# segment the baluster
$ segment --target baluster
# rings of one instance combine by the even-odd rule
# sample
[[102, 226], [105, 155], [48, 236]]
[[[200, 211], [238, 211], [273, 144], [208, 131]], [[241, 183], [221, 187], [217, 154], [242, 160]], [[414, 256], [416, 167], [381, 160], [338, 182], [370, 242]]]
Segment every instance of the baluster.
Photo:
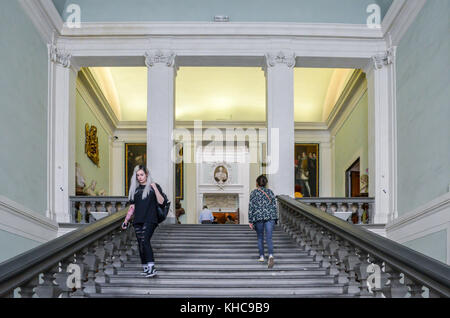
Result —
[[322, 253], [322, 259], [320, 262], [320, 266], [325, 269], [326, 267], [327, 271], [331, 264], [331, 256], [329, 252], [328, 247], [331, 242], [331, 235], [329, 232], [325, 230], [324, 234], [321, 239], [320, 241]]
[[34, 294], [34, 290], [37, 286], [39, 283], [39, 275], [37, 275], [35, 276], [20, 286], [20, 290], [19, 293], [22, 299], [23, 298], [32, 298]]
[[100, 291], [99, 285], [95, 281], [95, 274], [98, 268], [98, 260], [95, 251], [99, 243], [95, 242], [89, 246], [86, 254], [83, 261], [86, 266], [87, 272], [87, 281], [83, 285], [83, 292], [86, 294], [94, 294]]
[[55, 264], [43, 273], [43, 283], [38, 286], [37, 286], [35, 291], [37, 296], [40, 298], [58, 298], [58, 297], [62, 291], [62, 290], [59, 286], [54, 283], [55, 278], [54, 275], [59, 272], [59, 263], [58, 263], [56, 264]]
[[337, 204], [337, 211], [340, 212], [341, 212], [342, 205], [343, 203], [339, 201], [335, 204]]
[[349, 280], [347, 284], [345, 285], [344, 289], [345, 293], [350, 294], [359, 295], [360, 290], [359, 286], [361, 285], [356, 281], [356, 273], [357, 267], [360, 263], [360, 260], [357, 254], [356, 256], [356, 251], [346, 240], [345, 245], [348, 252], [344, 260], [345, 267], [348, 273]]
[[70, 218], [71, 218], [70, 222], [73, 223], [78, 223], [76, 222], [77, 218], [76, 201], [72, 200], [74, 199], [71, 199], [70, 204]]
[[112, 233], [111, 233], [107, 235], [105, 246], [106, 254], [106, 260], [105, 273], [108, 277], [112, 275], [115, 275], [117, 272], [116, 268], [113, 265], [113, 258], [115, 247], [113, 241], [113, 237]]
[[326, 234], [324, 234], [323, 229], [320, 229], [317, 233], [314, 239], [315, 243], [315, 248], [317, 252], [314, 256], [313, 259], [313, 260], [317, 262], [321, 262], [324, 258], [324, 248], [322, 242], [323, 239], [326, 238]]
[[95, 275], [95, 282], [99, 284], [102, 283], [109, 283], [109, 278], [105, 273], [105, 269], [106, 259], [109, 257], [107, 249], [105, 247], [105, 243], [106, 237], [102, 237], [104, 238], [99, 239], [95, 253], [98, 259], [98, 271]]
[[120, 258], [123, 264], [129, 260], [127, 251], [128, 245], [127, 234], [127, 230], [123, 231], [120, 231], [119, 235], [121, 240], [120, 254]]
[[363, 224], [363, 215], [364, 211], [362, 207], [363, 205], [363, 203], [357, 203], [358, 207], [358, 216], [359, 224]]
[[367, 270], [370, 265], [371, 265], [368, 261], [368, 253], [358, 248], [357, 247], [357, 252], [359, 256], [359, 264], [357, 267], [357, 275], [359, 279], [360, 283], [360, 294], [359, 292], [360, 297], [370, 297], [374, 296], [368, 291], [368, 289], [367, 281], [369, 274]]
[[348, 278], [348, 274], [346, 272], [344, 261], [348, 253], [347, 249], [343, 240], [338, 237], [336, 237], [336, 241], [338, 245], [337, 249], [335, 250], [334, 255], [336, 258], [338, 262], [338, 268], [339, 272], [337, 275], [337, 282], [340, 284], [347, 284], [349, 280]]
[[105, 201], [100, 201], [101, 208], [102, 212], [107, 212], [106, 205], [107, 202]]
[[113, 265], [117, 270], [117, 268], [121, 268], [123, 264], [121, 259], [120, 259], [121, 239], [119, 234], [118, 231], [116, 231], [112, 234], [114, 235], [113, 240], [114, 248], [113, 261]]
[[80, 210], [81, 218], [80, 223], [84, 224], [86, 223], [85, 219], [86, 221], [86, 211], [87, 211], [86, 207], [86, 203], [87, 202], [84, 201], [80, 202]]
[[336, 258], [335, 254], [339, 248], [339, 243], [337, 240], [337, 236], [333, 234], [331, 234], [330, 241], [326, 248], [327, 255], [329, 255], [329, 266], [327, 272], [328, 275], [332, 275], [337, 277], [338, 273], [339, 275], [339, 270], [337, 265], [338, 261], [337, 256]]
[[[69, 268], [69, 265], [74, 263], [74, 255], [70, 256], [71, 257], [66, 258], [61, 261], [61, 267], [59, 272], [54, 275], [56, 284], [58, 285], [58, 287], [61, 291], [61, 298], [69, 298], [69, 293], [75, 291], [70, 285], [69, 287], [68, 280], [69, 278], [72, 274], [68, 272]], [[74, 283], [72, 279], [72, 284]], [[75, 283], [76, 285], [76, 280]]]
[[407, 286], [411, 289], [409, 290], [410, 296], [410, 298], [423, 298], [422, 293], [423, 295], [424, 290], [423, 289], [423, 285], [413, 280], [407, 276], [405, 276], [404, 281], [406, 286]]
[[332, 213], [331, 208], [331, 204], [332, 203], [328, 202], [326, 204], [326, 211], [324, 211], [330, 214]]
[[121, 208], [121, 210], [125, 209], [127, 204], [127, 202], [120, 202]]
[[83, 290], [83, 286], [87, 279], [87, 269], [85, 264], [84, 263], [84, 259], [86, 255], [88, 252], [88, 248], [86, 247], [81, 250], [82, 251], [77, 251], [75, 255], [76, 255], [76, 259], [74, 264], [80, 269], [80, 276], [81, 286], [75, 287], [76, 291], [70, 294], [70, 297], [75, 298], [82, 298], [86, 297], [86, 295]]
[[368, 284], [369, 282], [371, 286], [371, 290], [374, 295], [375, 298], [383, 298], [383, 289], [386, 285], [388, 281], [388, 277], [389, 275], [385, 272], [383, 270], [383, 261], [369, 255], [369, 260], [372, 264], [372, 268], [374, 269], [373, 274], [369, 275], [368, 279], [367, 277]]
[[385, 264], [385, 272], [389, 275], [388, 277], [390, 282], [382, 288], [383, 294], [388, 298], [404, 298], [408, 291], [408, 287], [400, 282], [401, 278], [400, 272], [392, 268], [389, 264]]

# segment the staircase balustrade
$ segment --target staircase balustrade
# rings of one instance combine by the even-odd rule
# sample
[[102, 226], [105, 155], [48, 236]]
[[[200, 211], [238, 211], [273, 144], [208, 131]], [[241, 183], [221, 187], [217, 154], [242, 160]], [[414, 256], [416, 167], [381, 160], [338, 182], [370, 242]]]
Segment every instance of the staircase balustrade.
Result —
[[428, 297], [450, 297], [450, 266], [417, 252], [391, 240], [375, 234], [366, 229], [347, 222], [310, 205], [317, 199], [294, 199], [283, 195], [277, 197], [281, 227], [297, 242], [301, 241], [300, 246], [311, 255], [321, 262], [321, 266], [328, 269], [329, 274], [335, 275], [336, 282], [345, 284], [345, 291], [360, 297], [384, 297], [389, 298], [412, 297], [420, 298], [427, 294], [423, 291], [428, 290]]

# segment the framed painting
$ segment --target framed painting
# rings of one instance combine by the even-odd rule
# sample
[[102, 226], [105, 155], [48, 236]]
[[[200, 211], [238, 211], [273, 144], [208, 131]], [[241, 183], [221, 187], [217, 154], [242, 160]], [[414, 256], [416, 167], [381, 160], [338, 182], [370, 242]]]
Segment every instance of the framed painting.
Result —
[[133, 174], [134, 168], [137, 165], [146, 165], [147, 161], [147, 147], [146, 143], [129, 143], [125, 145], [125, 195], [128, 196], [129, 187], [131, 178]]
[[319, 144], [295, 144], [295, 159], [294, 157], [295, 165], [295, 197], [319, 197]]
[[[175, 180], [176, 186], [175, 184], [176, 192], [176, 199], [178, 199], [183, 200], [184, 196], [183, 177], [184, 179], [184, 162], [183, 159], [180, 163], [176, 163], [175, 166]], [[180, 158], [183, 158], [183, 150], [182, 146], [179, 150], [179, 154]]]

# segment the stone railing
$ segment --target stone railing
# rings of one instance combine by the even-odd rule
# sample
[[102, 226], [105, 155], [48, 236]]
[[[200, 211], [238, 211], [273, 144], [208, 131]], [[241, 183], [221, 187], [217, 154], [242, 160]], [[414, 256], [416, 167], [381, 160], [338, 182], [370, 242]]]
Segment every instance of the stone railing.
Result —
[[349, 198], [331, 198], [314, 197], [312, 198], [296, 198], [297, 201], [316, 207], [323, 211], [334, 215], [345, 220], [348, 215], [348, 221], [357, 224], [373, 224], [375, 207], [374, 208], [375, 202], [374, 198], [361, 197]]
[[361, 227], [342, 220], [318, 209], [284, 195], [277, 197], [281, 227], [306, 251], [327, 270], [328, 275], [334, 275], [337, 282], [344, 285], [344, 291], [352, 296], [361, 297], [376, 297], [397, 298], [410, 297], [414, 298], [429, 297], [450, 297], [450, 267], [447, 265], [390, 240], [375, 234]]
[[16, 297], [29, 298], [33, 297], [46, 298], [68, 297], [81, 298], [86, 297], [91, 293], [99, 292], [99, 283], [109, 282], [109, 276], [117, 272], [117, 268], [121, 268], [126, 261], [139, 253], [132, 242], [134, 235], [132, 230], [123, 231], [119, 228], [128, 210], [124, 209], [98, 221], [46, 243], [0, 264], [0, 297], [6, 297], [11, 298]]
[[94, 222], [97, 218], [112, 214], [125, 208], [128, 202], [128, 197], [110, 196], [70, 196], [70, 207], [71, 223], [78, 223], [83, 224], [90, 223]]

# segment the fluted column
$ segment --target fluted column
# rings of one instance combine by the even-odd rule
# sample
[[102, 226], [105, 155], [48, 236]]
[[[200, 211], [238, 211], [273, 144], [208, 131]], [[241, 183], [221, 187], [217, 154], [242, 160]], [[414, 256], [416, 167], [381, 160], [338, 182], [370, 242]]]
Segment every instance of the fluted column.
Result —
[[172, 136], [174, 125], [174, 114], [175, 70], [174, 66], [175, 60], [175, 55], [170, 52], [155, 51], [157, 52], [147, 52], [145, 56], [148, 69], [148, 103], [147, 126], [147, 165], [150, 169], [154, 180], [159, 183], [171, 202], [171, 208], [166, 223], [175, 223], [174, 210], [174, 164], [171, 153], [173, 146]]
[[48, 217], [58, 222], [71, 222], [69, 195], [75, 195], [75, 114], [76, 82], [78, 68], [73, 63], [71, 53], [59, 50], [54, 44], [48, 45], [49, 59], [49, 95], [48, 118], [48, 202], [47, 218]]
[[276, 195], [285, 195], [294, 196], [295, 185], [294, 174], [294, 146], [295, 142], [294, 129], [294, 78], [295, 54], [286, 52], [279, 52], [274, 54], [270, 53], [266, 54], [266, 65], [265, 69], [267, 92], [267, 109], [266, 113], [267, 119], [267, 138], [268, 164], [266, 169], [269, 180], [269, 187], [273, 190]]
[[375, 197], [375, 204], [374, 223], [381, 224], [392, 220], [395, 214], [395, 199], [396, 195], [395, 191], [396, 163], [396, 140], [395, 121], [396, 115], [395, 104], [395, 47], [375, 56], [366, 70], [367, 76], [369, 108], [368, 110], [369, 116], [369, 183], [369, 196]]

